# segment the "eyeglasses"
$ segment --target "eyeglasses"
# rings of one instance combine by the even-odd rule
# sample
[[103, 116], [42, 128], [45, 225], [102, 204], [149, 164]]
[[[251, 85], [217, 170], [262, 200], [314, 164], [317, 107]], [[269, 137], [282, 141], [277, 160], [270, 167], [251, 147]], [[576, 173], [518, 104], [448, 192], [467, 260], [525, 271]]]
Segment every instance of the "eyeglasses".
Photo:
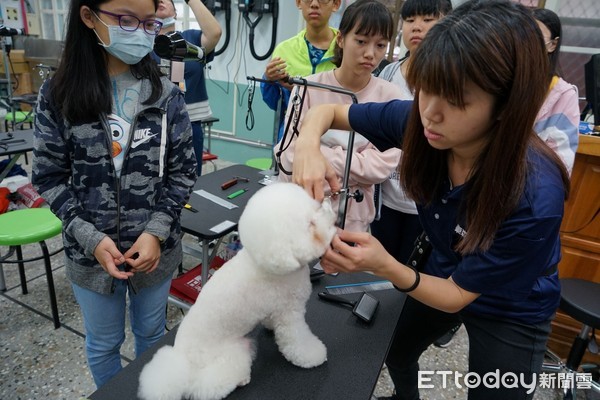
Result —
[[[326, 5], [330, 3], [331, 3], [332, 0], [318, 0], [318, 3], [322, 5]], [[303, 3], [308, 4], [310, 4], [314, 1], [312, 0], [302, 0]]]
[[135, 16], [131, 15], [123, 14], [116, 14], [106, 11], [98, 9], [97, 11], [103, 14], [108, 15], [118, 20], [120, 28], [126, 31], [131, 32], [135, 31], [139, 28], [140, 24], [143, 26], [144, 31], [148, 34], [153, 35], [157, 35], [160, 31], [163, 24], [159, 21], [155, 19], [149, 19], [141, 20]]
[[547, 47], [549, 44], [553, 43], [559, 39], [559, 37], [555, 37], [557, 38], [550, 39], [543, 44]]

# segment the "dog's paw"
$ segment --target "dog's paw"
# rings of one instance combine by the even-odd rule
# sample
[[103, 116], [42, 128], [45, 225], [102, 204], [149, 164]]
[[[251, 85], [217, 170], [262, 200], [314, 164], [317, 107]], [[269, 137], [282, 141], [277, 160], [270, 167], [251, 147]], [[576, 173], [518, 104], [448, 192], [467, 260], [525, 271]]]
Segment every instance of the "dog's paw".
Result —
[[295, 365], [304, 368], [312, 368], [323, 364], [327, 359], [327, 350], [325, 345], [315, 336], [306, 339], [309, 339], [305, 341], [300, 346], [288, 347], [285, 351], [281, 350], [287, 360]]
[[243, 379], [238, 385], [238, 387], [242, 387], [245, 386], [250, 383], [251, 380], [249, 376], [247, 379]]

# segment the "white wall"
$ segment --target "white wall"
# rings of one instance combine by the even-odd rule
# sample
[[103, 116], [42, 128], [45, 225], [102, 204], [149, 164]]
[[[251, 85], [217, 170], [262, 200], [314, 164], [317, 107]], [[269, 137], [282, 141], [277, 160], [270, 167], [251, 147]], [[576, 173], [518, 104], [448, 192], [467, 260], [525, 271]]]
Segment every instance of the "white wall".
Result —
[[[250, 30], [249, 26], [238, 11], [237, 4], [232, 4], [231, 31], [231, 37], [227, 49], [211, 63], [210, 78], [216, 80], [238, 83], [246, 83], [246, 75], [261, 77], [269, 60], [259, 61], [254, 59], [250, 51], [248, 38]], [[299, 11], [292, 0], [280, 0], [277, 34], [275, 44], [293, 36], [303, 28], [303, 20]], [[271, 41], [272, 25], [273, 18], [271, 14], [266, 14], [255, 28], [254, 45], [255, 51], [260, 57], [267, 52]], [[223, 29], [223, 35], [216, 49], [220, 49], [225, 39], [225, 17], [224, 12], [218, 12], [217, 17]], [[255, 20], [258, 14], [250, 13], [251, 20]]]

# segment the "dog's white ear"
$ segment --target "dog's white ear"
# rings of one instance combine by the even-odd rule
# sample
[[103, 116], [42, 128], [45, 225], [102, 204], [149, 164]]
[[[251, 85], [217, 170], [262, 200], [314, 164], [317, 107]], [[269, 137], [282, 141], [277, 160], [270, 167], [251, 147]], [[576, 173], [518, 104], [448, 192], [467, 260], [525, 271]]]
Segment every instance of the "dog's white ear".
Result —
[[318, 245], [323, 246], [329, 245], [334, 235], [336, 230], [334, 226], [335, 218], [336, 217], [332, 207], [331, 202], [328, 198], [323, 200], [320, 208], [314, 213], [310, 223], [310, 229], [312, 233], [313, 239]]

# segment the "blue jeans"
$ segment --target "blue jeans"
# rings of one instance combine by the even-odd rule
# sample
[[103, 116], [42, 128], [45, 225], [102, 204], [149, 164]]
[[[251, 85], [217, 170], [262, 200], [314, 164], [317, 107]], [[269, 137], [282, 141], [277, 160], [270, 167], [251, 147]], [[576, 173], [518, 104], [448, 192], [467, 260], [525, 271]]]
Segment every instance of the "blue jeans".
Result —
[[[126, 280], [115, 280], [115, 292], [110, 295], [101, 294], [72, 284], [73, 291], [82, 312], [86, 335], [86, 351], [89, 367], [98, 389], [122, 369], [120, 351], [121, 346], [125, 339], [125, 330], [126, 300], [128, 289]], [[131, 326], [135, 339], [135, 352], [137, 357], [159, 340], [164, 335], [166, 319], [166, 307], [171, 279], [167, 279], [162, 283], [148, 288], [138, 289], [137, 294], [129, 293], [129, 313]]]

